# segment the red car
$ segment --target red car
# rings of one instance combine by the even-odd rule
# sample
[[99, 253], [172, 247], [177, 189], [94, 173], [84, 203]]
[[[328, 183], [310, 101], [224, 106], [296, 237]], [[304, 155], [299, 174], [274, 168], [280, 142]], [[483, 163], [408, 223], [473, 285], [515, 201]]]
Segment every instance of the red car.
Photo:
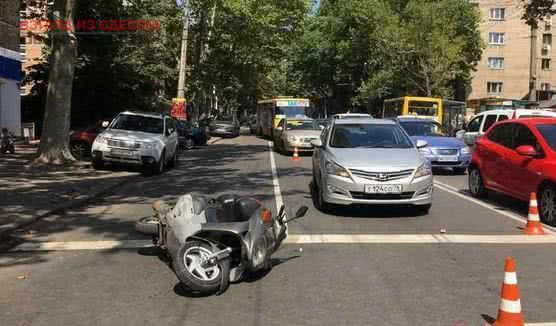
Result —
[[106, 122], [100, 122], [95, 125], [85, 129], [70, 132], [69, 141], [70, 150], [72, 154], [76, 159], [81, 160], [90, 157], [91, 153], [91, 147], [97, 135], [106, 129]]
[[493, 125], [476, 143], [469, 169], [469, 189], [472, 195], [478, 197], [485, 196], [489, 190], [499, 192], [524, 201], [529, 200], [531, 191], [537, 193], [541, 221], [552, 225], [556, 225], [556, 118], [532, 118], [530, 119], [506, 120]]

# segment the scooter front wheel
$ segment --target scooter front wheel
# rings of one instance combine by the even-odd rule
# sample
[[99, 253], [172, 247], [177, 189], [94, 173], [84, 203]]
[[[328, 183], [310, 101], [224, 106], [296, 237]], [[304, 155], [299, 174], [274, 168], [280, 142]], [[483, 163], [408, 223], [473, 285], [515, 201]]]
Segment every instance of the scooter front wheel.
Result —
[[206, 243], [198, 241], [189, 241], [180, 247], [176, 255], [173, 260], [174, 271], [179, 280], [191, 291], [203, 295], [208, 295], [213, 294], [220, 290], [223, 276], [227, 281], [229, 274], [229, 259], [224, 259], [219, 261], [215, 264], [203, 264], [203, 260], [213, 253], [211, 247]]

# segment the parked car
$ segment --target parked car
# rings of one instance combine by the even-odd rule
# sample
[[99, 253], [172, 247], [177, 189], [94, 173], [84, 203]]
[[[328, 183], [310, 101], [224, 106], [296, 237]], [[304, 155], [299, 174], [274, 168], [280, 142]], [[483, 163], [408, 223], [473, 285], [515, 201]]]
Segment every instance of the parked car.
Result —
[[198, 123], [194, 122], [186, 121], [177, 121], [178, 142], [180, 147], [187, 149], [191, 149], [195, 146], [201, 146], [205, 145], [210, 137], [205, 127], [200, 127]]
[[414, 142], [421, 140], [428, 142], [428, 146], [420, 148], [420, 152], [430, 161], [433, 168], [452, 168], [454, 173], [461, 174], [465, 173], [469, 162], [471, 158], [471, 150], [462, 140], [457, 138], [440, 125], [439, 123], [431, 119], [426, 119], [411, 117], [400, 117], [396, 119]]
[[326, 211], [331, 204], [349, 205], [354, 204], [405, 204], [412, 205], [422, 214], [427, 213], [432, 204], [433, 178], [430, 162], [420, 154], [418, 149], [426, 147], [428, 142], [419, 140], [414, 144], [402, 127], [390, 119], [359, 119], [342, 119], [332, 120], [319, 139], [312, 142], [315, 149], [312, 162], [313, 183], [316, 194], [315, 202], [318, 209]]
[[543, 222], [554, 225], [556, 224], [556, 118], [531, 118], [525, 119], [507, 120], [496, 124], [483, 136], [477, 142], [469, 168], [469, 190], [473, 196], [480, 197], [487, 195], [488, 191], [496, 191], [523, 201], [528, 201], [531, 193], [535, 191], [538, 195], [540, 217]]
[[502, 109], [498, 110], [490, 110], [482, 112], [473, 117], [466, 126], [465, 131], [461, 132], [460, 136], [468, 146], [472, 146], [478, 138], [482, 136], [489, 128], [497, 122], [509, 119], [539, 117], [556, 117], [556, 112], [546, 111], [547, 110], [527, 109], [517, 109], [513, 110], [509, 109]]
[[217, 116], [213, 121], [209, 123], [210, 134], [214, 136], [227, 137], [238, 137], [240, 134], [240, 125], [238, 121], [232, 117], [226, 116]]
[[175, 119], [165, 114], [147, 113], [126, 111], [119, 114], [105, 130], [97, 136], [92, 145], [92, 159], [93, 167], [97, 169], [101, 168], [107, 163], [119, 163], [142, 166], [145, 173], [162, 173], [166, 167], [173, 167], [177, 161], [178, 139]]
[[293, 152], [295, 147], [300, 151], [314, 151], [310, 141], [312, 141], [319, 138], [322, 130], [316, 122], [315, 120], [307, 118], [283, 118], [278, 124], [273, 133], [273, 139], [276, 149], [280, 152], [286, 154]]
[[336, 114], [331, 117], [333, 119], [345, 119], [364, 118], [371, 118], [373, 117], [369, 114], [365, 113], [344, 113], [340, 114]]
[[91, 147], [94, 141], [98, 134], [105, 130], [109, 123], [106, 121], [100, 121], [94, 125], [87, 128], [74, 131], [70, 132], [69, 138], [69, 142], [70, 150], [72, 154], [76, 159], [80, 160], [85, 159], [90, 157], [91, 153]]
[[329, 123], [329, 119], [317, 119], [316, 121], [321, 128], [322, 129], [324, 129]]
[[256, 115], [252, 115], [248, 117], [248, 122], [247, 122], [250, 129], [250, 133], [253, 134], [257, 133], [256, 132], [257, 124], [257, 117]]

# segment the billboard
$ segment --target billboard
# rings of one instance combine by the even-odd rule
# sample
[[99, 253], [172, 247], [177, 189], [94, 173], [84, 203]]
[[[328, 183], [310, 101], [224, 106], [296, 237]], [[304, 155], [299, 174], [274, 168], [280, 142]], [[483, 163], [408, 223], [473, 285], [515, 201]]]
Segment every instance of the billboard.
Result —
[[187, 118], [187, 110], [186, 99], [184, 98], [173, 98], [171, 107], [170, 111], [170, 115], [178, 120], [186, 120]]

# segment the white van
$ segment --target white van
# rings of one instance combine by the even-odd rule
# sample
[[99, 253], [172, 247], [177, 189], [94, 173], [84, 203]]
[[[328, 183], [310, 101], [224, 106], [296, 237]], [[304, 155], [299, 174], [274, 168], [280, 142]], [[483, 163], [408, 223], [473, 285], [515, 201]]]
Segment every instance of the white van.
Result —
[[556, 117], [556, 112], [534, 109], [501, 109], [497, 110], [490, 110], [482, 112], [474, 116], [467, 125], [464, 133], [458, 133], [458, 136], [463, 138], [464, 142], [469, 146], [474, 145], [475, 141], [487, 131], [491, 126], [497, 122], [509, 119], [520, 118], [545, 117]]

